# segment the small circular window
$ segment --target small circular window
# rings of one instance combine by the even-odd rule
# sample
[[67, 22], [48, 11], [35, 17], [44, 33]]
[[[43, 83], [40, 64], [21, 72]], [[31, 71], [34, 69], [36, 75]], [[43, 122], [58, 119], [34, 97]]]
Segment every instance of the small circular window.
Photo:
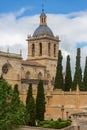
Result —
[[5, 75], [8, 71], [8, 66], [9, 65], [5, 64], [2, 66], [2, 71]]

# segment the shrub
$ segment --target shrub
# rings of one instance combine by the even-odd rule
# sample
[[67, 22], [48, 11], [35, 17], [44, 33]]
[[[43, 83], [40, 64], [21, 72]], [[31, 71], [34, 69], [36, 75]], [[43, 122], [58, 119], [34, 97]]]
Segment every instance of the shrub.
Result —
[[39, 121], [38, 126], [43, 126], [45, 124], [49, 124], [51, 122], [49, 120], [45, 120], [43, 121]]
[[60, 118], [58, 118], [58, 121], [61, 122], [63, 120]]
[[71, 121], [66, 121], [58, 120], [56, 121], [46, 120], [44, 121], [40, 121], [38, 126], [41, 127], [47, 128], [51, 128], [60, 129], [68, 126], [71, 125]]
[[51, 125], [49, 124], [45, 124], [44, 123], [43, 128], [51, 128]]

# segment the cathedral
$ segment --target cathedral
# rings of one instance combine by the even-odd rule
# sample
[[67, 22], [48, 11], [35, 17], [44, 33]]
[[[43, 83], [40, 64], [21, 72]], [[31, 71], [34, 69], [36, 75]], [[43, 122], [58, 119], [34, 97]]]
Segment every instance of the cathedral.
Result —
[[26, 60], [23, 60], [21, 52], [19, 53], [21, 54], [14, 54], [9, 52], [9, 50], [6, 52], [1, 52], [0, 50], [0, 75], [3, 75], [3, 78], [6, 79], [11, 86], [14, 87], [15, 84], [18, 84], [19, 88], [20, 96], [21, 100], [25, 103], [27, 91], [29, 83], [32, 83], [33, 89], [33, 93], [34, 97], [36, 97], [37, 91], [37, 86], [40, 79], [44, 80], [43, 81], [44, 86], [45, 90], [46, 108], [45, 118], [48, 119], [57, 119], [62, 117], [63, 118], [67, 118], [73, 114], [76, 113], [82, 113], [87, 111], [87, 92], [80, 92], [79, 87], [78, 85], [76, 91], [65, 92], [61, 90], [55, 89], [54, 91], [53, 86], [55, 77], [57, 62], [58, 58], [59, 44], [60, 41], [58, 36], [54, 36], [54, 35], [51, 29], [48, 27], [47, 22], [47, 17], [43, 10], [40, 16], [40, 23], [38, 27], [34, 32], [32, 36], [29, 35], [27, 38], [28, 51]]

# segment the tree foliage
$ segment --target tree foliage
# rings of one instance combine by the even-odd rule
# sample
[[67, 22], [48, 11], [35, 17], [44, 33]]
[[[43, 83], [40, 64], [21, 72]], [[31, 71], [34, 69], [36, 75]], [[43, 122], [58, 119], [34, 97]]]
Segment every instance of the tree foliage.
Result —
[[80, 48], [77, 49], [76, 63], [75, 71], [73, 83], [73, 88], [71, 89], [76, 90], [77, 84], [79, 85], [81, 91], [82, 87], [82, 71], [80, 63], [80, 57], [81, 59], [80, 54]]
[[21, 102], [19, 97], [19, 93], [15, 91], [17, 90], [16, 89], [12, 90], [10, 85], [6, 82], [7, 81], [1, 78], [0, 79], [0, 130], [9, 130], [14, 129], [12, 128], [19, 126], [17, 125], [22, 125], [26, 123], [25, 118], [26, 109], [25, 107]]
[[18, 88], [18, 87], [17, 83], [14, 87], [12, 95], [11, 104], [12, 111], [15, 112], [17, 111], [19, 106], [20, 106], [20, 102], [22, 102], [20, 100]]
[[36, 119], [41, 121], [44, 120], [45, 106], [45, 97], [44, 92], [43, 81], [41, 80], [40, 79], [37, 90], [36, 104]]
[[18, 87], [17, 83], [14, 87], [13, 94], [12, 92], [11, 106], [11, 110], [14, 117], [12, 118], [14, 118], [13, 123], [13, 124], [17, 125], [21, 125], [22, 123], [22, 125], [25, 124], [26, 124], [26, 115], [27, 117], [26, 112], [26, 108], [20, 99], [19, 94]]
[[32, 83], [30, 83], [28, 89], [26, 100], [26, 104], [27, 114], [29, 116], [29, 120], [27, 121], [28, 125], [30, 125], [34, 126], [35, 125], [36, 113], [36, 106], [32, 93]]
[[27, 106], [31, 97], [32, 97], [32, 83], [30, 83], [28, 88], [26, 100], [26, 109], [27, 107]]
[[29, 119], [29, 123], [28, 121], [29, 125], [34, 126], [35, 126], [36, 114], [36, 105], [33, 97], [31, 97], [28, 104], [27, 109], [28, 114], [30, 118]]
[[87, 91], [87, 56], [86, 58], [84, 71], [83, 81], [83, 85], [84, 91]]
[[63, 76], [62, 71], [63, 67], [62, 66], [62, 57], [61, 50], [59, 50], [58, 57], [57, 67], [56, 70], [56, 74], [54, 86], [54, 89], [63, 89], [64, 90]]
[[12, 129], [11, 120], [11, 112], [10, 101], [12, 92], [11, 87], [5, 80], [1, 78], [0, 81], [0, 130], [7, 130]]
[[66, 68], [65, 81], [65, 91], [69, 91], [72, 86], [72, 80], [71, 71], [70, 60], [70, 56], [68, 55], [67, 57]]

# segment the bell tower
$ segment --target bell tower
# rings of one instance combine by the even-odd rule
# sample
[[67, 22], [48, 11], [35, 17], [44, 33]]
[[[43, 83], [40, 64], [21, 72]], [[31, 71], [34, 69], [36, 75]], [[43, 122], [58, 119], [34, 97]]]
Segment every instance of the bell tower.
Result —
[[38, 27], [37, 27], [32, 36], [28, 36], [27, 40], [28, 42], [28, 60], [33, 62], [37, 62], [45, 66], [46, 66], [46, 73], [48, 73], [48, 76], [52, 79], [54, 77], [55, 77], [56, 68], [58, 56], [59, 44], [59, 37], [55, 36], [57, 37], [55, 37], [51, 29], [48, 27], [47, 22], [47, 17], [45, 13], [44, 14], [44, 10], [42, 10], [42, 12], [40, 16], [40, 23]]

